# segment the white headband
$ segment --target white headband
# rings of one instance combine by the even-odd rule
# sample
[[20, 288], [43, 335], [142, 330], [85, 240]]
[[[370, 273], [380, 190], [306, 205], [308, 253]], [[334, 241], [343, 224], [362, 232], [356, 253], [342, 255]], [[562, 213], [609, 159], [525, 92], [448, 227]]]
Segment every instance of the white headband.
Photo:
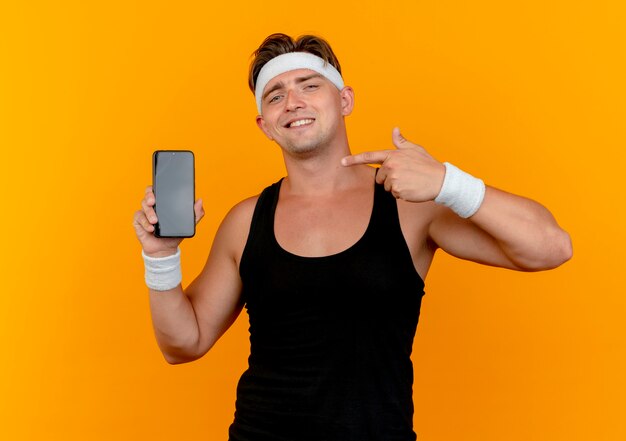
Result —
[[262, 95], [267, 83], [280, 74], [290, 71], [300, 69], [310, 69], [324, 76], [336, 86], [340, 91], [345, 86], [341, 75], [336, 68], [319, 57], [310, 53], [304, 52], [290, 52], [276, 57], [267, 62], [260, 71], [257, 77], [255, 89], [255, 97], [259, 114], [261, 114]]

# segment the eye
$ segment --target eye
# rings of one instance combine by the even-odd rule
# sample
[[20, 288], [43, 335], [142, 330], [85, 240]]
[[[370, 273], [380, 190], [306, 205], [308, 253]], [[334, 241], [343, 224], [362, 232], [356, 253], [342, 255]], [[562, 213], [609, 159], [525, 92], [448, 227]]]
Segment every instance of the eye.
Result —
[[305, 87], [305, 89], [309, 90], [313, 90], [318, 88], [320, 86], [317, 84], [307, 84]]
[[271, 96], [268, 101], [269, 104], [279, 101], [281, 97], [281, 95], [277, 94], [278, 95]]

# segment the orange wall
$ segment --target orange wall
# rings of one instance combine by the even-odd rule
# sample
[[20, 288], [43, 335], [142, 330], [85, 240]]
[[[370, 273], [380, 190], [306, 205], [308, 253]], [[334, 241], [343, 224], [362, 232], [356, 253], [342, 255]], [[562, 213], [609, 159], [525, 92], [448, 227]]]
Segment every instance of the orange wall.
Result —
[[15, 440], [225, 439], [233, 413], [236, 381], [245, 367], [248, 348], [245, 314], [202, 361], [174, 367], [165, 364], [153, 338], [139, 246], [130, 223], [150, 177], [150, 154], [156, 148], [192, 149], [196, 152], [197, 192], [209, 207], [196, 237], [183, 243], [184, 283], [188, 283], [202, 267], [218, 223], [232, 205], [278, 179], [284, 171], [278, 148], [266, 140], [254, 124], [255, 104], [245, 82], [250, 54], [269, 32], [319, 33], [332, 43], [342, 63], [345, 79], [356, 91], [356, 110], [348, 121], [354, 151], [391, 147], [391, 128], [398, 124], [408, 138], [426, 147], [437, 159], [451, 161], [495, 186], [536, 199], [548, 206], [574, 239], [575, 259], [553, 272], [528, 274], [484, 267], [438, 254], [429, 277], [415, 347], [415, 425], [420, 441], [479, 440], [626, 440], [626, 355], [624, 257], [624, 151], [626, 15], [621, 1], [440, 1], [317, 1], [312, 3], [198, 2], [123, 1], [97, 2], [40, 2], [0, 7], [0, 179], [2, 243], [0, 313], [0, 439]]

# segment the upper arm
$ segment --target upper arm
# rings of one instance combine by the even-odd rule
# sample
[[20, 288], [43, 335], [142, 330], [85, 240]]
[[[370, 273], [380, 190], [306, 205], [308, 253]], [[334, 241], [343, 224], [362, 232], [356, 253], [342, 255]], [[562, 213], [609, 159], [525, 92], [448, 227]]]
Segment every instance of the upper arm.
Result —
[[197, 351], [198, 358], [205, 354], [233, 323], [241, 312], [243, 305], [241, 294], [242, 287], [239, 271], [239, 261], [246, 243], [256, 198], [250, 198], [233, 207], [224, 219], [217, 232], [206, 263], [200, 275], [184, 290], [193, 305], [199, 332]]
[[453, 256], [483, 264], [517, 270], [524, 270], [520, 266], [516, 265], [504, 252], [496, 240], [490, 235], [475, 224], [469, 219], [463, 219], [446, 207], [442, 206], [436, 206], [434, 215], [429, 227], [429, 237], [437, 246]]

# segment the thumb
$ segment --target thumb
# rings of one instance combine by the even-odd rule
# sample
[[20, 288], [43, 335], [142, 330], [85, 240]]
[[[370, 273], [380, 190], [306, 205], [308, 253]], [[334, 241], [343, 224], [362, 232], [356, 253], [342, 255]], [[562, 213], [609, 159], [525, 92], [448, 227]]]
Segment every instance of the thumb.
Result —
[[392, 140], [394, 145], [399, 149], [406, 148], [411, 146], [411, 144], [408, 140], [404, 138], [400, 131], [399, 127], [394, 127], [393, 131], [392, 132]]
[[202, 199], [198, 199], [195, 203], [194, 205], [194, 209], [196, 220], [196, 224], [198, 224], [203, 217], [204, 217], [205, 213]]

